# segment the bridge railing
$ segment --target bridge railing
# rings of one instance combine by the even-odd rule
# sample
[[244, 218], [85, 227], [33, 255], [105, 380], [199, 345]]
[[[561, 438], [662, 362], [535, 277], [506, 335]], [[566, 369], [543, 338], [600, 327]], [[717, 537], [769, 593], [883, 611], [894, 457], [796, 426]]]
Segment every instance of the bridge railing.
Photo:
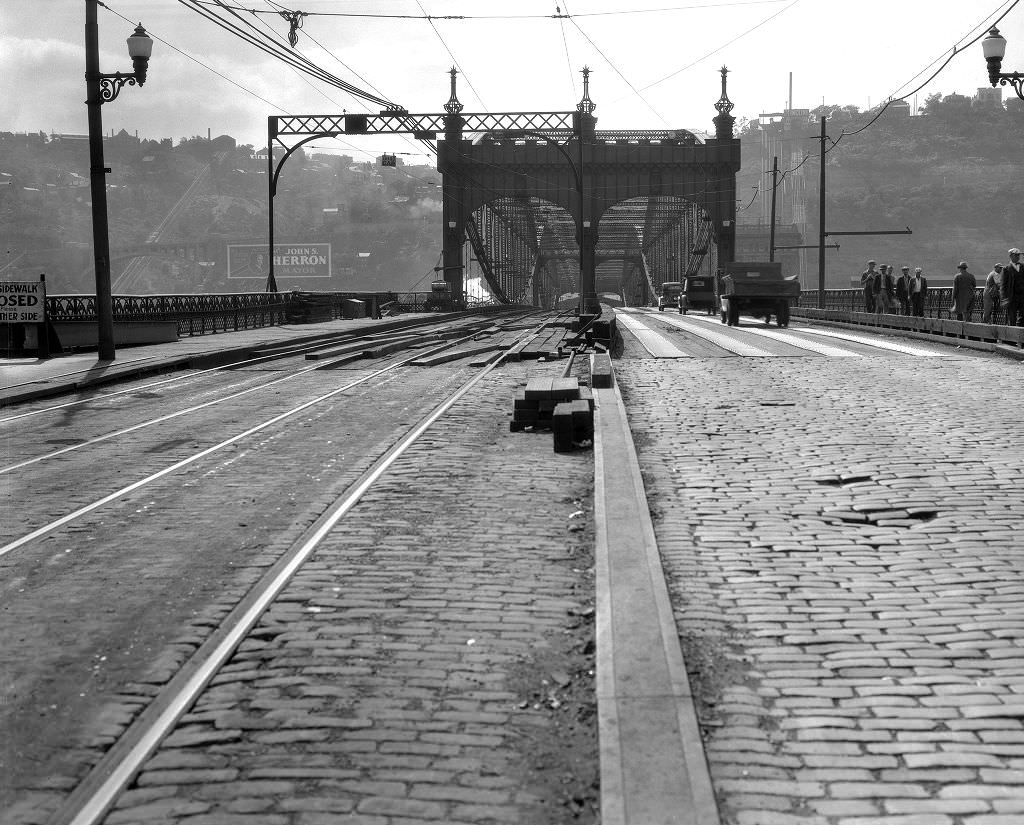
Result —
[[[351, 316], [351, 299], [364, 301], [367, 316], [384, 306], [402, 312], [427, 312], [427, 301], [432, 292], [393, 292], [346, 292], [312, 293], [296, 292], [213, 294], [178, 294], [135, 296], [118, 295], [113, 297], [114, 322], [176, 322], [179, 336], [201, 335], [284, 324], [337, 319]], [[97, 322], [95, 295], [48, 295], [47, 300], [48, 318], [53, 322]], [[494, 302], [473, 300], [472, 306], [484, 306]], [[310, 304], [315, 304], [316, 313], [309, 313]]]
[[[864, 290], [858, 288], [824, 289], [824, 304], [823, 309], [850, 312], [865, 312]], [[945, 318], [953, 318], [952, 309], [953, 304], [952, 287], [931, 287], [925, 296], [924, 317]], [[981, 322], [983, 313], [983, 289], [979, 287], [975, 291], [975, 300], [970, 313], [964, 320], [971, 322]], [[802, 290], [800, 298], [800, 307], [817, 308], [818, 290]], [[1001, 307], [993, 316], [991, 324], [1006, 324], [1005, 307]]]
[[[266, 326], [285, 323], [289, 293], [239, 293], [235, 294], [182, 294], [112, 297], [114, 322], [176, 321], [179, 335], [188, 336]], [[95, 295], [48, 295], [47, 300], [47, 313], [51, 322], [96, 322]]]

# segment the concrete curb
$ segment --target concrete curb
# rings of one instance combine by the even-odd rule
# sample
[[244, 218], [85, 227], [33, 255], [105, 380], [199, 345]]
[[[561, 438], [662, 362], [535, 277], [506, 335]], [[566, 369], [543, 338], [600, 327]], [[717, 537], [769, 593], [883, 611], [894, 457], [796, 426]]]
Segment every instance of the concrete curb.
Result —
[[639, 466], [622, 398], [614, 385], [609, 389], [594, 390], [598, 411], [595, 432], [595, 495], [597, 618], [597, 695], [600, 757], [602, 825], [719, 825], [719, 816]]
[[935, 333], [923, 332], [901, 328], [862, 323], [854, 321], [818, 317], [801, 313], [798, 308], [792, 311], [792, 318], [838, 328], [896, 335], [947, 346], [968, 348], [1000, 355], [1016, 360], [1024, 361], [1024, 350], [1008, 344], [942, 335]]

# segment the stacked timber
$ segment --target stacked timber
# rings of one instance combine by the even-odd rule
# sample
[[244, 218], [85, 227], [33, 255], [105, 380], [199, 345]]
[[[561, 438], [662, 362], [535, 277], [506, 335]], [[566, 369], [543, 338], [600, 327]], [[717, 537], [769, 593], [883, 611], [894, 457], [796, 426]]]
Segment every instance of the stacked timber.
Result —
[[554, 449], [558, 452], [569, 451], [577, 447], [590, 446], [593, 439], [593, 393], [589, 387], [580, 385], [576, 377], [561, 377], [557, 378], [531, 378], [525, 388], [515, 395], [510, 430], [514, 432], [526, 429], [541, 430], [552, 430], [554, 437]]

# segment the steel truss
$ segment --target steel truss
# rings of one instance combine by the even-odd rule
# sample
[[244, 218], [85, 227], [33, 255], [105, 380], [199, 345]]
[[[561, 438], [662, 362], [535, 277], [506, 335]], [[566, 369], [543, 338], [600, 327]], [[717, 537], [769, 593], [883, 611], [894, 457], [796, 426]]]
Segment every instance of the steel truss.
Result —
[[329, 137], [339, 135], [380, 134], [409, 134], [420, 139], [434, 140], [452, 125], [451, 118], [459, 118], [462, 132], [497, 132], [507, 134], [521, 134], [525, 131], [550, 132], [554, 135], [568, 137], [573, 134], [576, 112], [494, 113], [444, 113], [412, 114], [400, 110], [381, 112], [377, 114], [309, 115], [271, 116], [270, 139], [287, 136], [298, 137]]
[[[442, 176], [442, 264], [439, 268], [459, 301], [464, 294], [467, 239], [486, 285], [499, 301], [551, 305], [575, 291], [581, 313], [600, 313], [597, 282], [629, 303], [649, 301], [661, 283], [716, 266], [720, 253], [732, 260], [735, 250], [735, 175], [740, 163], [739, 140], [734, 138], [724, 67], [715, 136], [702, 140], [688, 130], [632, 131], [598, 131], [585, 68], [583, 97], [573, 112], [465, 113], [456, 93], [456, 69], [451, 69], [451, 96], [441, 113], [414, 114], [397, 108], [369, 114], [275, 116], [268, 119], [270, 235], [273, 244], [273, 199], [281, 166], [292, 152], [316, 138], [370, 134], [409, 134], [420, 140], [437, 140], [437, 167]], [[273, 152], [275, 141], [286, 150], [275, 170]], [[280, 141], [284, 137], [298, 138], [290, 148]], [[272, 267], [268, 287], [274, 287]]]

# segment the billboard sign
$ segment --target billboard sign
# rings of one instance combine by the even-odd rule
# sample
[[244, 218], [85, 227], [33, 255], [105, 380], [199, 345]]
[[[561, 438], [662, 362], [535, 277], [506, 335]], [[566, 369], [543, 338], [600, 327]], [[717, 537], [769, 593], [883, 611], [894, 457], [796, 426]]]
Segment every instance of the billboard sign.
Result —
[[[291, 278], [331, 278], [331, 243], [312, 243], [310, 244], [274, 244], [274, 260], [275, 278], [279, 280]], [[227, 248], [228, 279], [239, 279], [266, 278], [269, 272], [269, 264], [266, 244], [229, 244]]]
[[0, 281], [0, 323], [45, 323], [45, 282], [41, 281], [25, 282], [6, 282]]

